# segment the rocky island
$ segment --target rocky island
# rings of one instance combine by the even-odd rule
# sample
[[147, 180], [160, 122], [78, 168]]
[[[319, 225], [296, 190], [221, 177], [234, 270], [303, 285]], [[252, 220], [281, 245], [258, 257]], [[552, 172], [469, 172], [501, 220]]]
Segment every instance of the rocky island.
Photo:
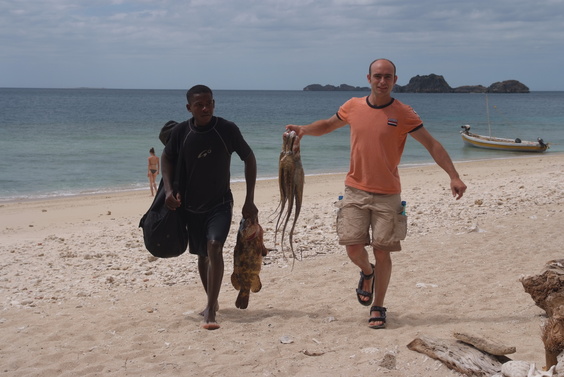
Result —
[[345, 84], [342, 84], [338, 86], [328, 85], [312, 84], [307, 86], [302, 90], [305, 91], [370, 91], [370, 87], [363, 87], [353, 86]]
[[[469, 85], [452, 88], [446, 81], [443, 76], [434, 74], [412, 77], [406, 86], [395, 85], [393, 91], [397, 93], [529, 93], [530, 91], [528, 87], [516, 80], [508, 80], [494, 83], [487, 87], [480, 85]], [[361, 87], [344, 84], [338, 86], [328, 85], [312, 84], [305, 87], [303, 91], [370, 91], [370, 87]]]

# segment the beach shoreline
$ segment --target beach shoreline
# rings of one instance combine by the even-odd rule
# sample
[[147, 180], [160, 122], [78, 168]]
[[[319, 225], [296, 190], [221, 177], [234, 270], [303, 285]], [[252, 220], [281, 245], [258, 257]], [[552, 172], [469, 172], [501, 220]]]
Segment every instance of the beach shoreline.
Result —
[[[46, 201], [62, 199], [63, 200], [75, 198], [114, 195], [127, 195], [146, 191], [148, 184], [144, 182], [137, 182], [115, 187], [103, 187], [87, 189], [83, 189], [76, 191], [67, 191], [63, 193], [37, 193], [28, 193], [20, 196], [16, 195], [4, 196], [0, 196], [0, 205], [14, 203], [20, 203], [34, 201]], [[469, 163], [480, 163], [486, 161], [515, 160], [540, 157], [538, 154], [529, 153], [525, 153], [520, 155], [505, 156], [495, 157], [489, 156], [481, 158], [458, 160], [453, 161], [455, 165], [459, 165]], [[424, 162], [412, 162], [400, 163], [399, 168], [400, 172], [409, 169], [435, 165], [435, 162], [431, 159]], [[307, 177], [343, 175], [346, 174], [346, 170], [338, 171], [330, 171], [310, 173], [305, 176]], [[241, 177], [231, 178], [231, 184], [236, 185], [244, 183], [243, 173], [241, 172]], [[275, 176], [262, 176], [258, 175], [257, 181], [269, 181], [279, 179]], [[543, 156], [564, 156], [564, 152], [556, 152], [552, 151], [547, 154]], [[156, 179], [160, 180], [160, 176]]]
[[[368, 330], [368, 308], [359, 306], [354, 292], [359, 274], [337, 242], [334, 226], [335, 203], [344, 190], [345, 173], [307, 176], [304, 191], [304, 203], [293, 240], [301, 260], [290, 260], [288, 249], [274, 244], [275, 210], [279, 200], [278, 182], [274, 179], [257, 181], [255, 198], [269, 251], [261, 271], [262, 291], [251, 294], [248, 310], [234, 308], [236, 293], [229, 280], [232, 269], [232, 251], [245, 193], [243, 181], [231, 184], [235, 200], [233, 223], [224, 251], [225, 267], [218, 317], [221, 328], [212, 332], [201, 329], [199, 312], [205, 305], [205, 296], [197, 272], [196, 257], [189, 255], [158, 261], [145, 250], [138, 222], [153, 200], [148, 190], [0, 203], [0, 246], [3, 259], [0, 265], [0, 331], [5, 344], [0, 349], [4, 374], [33, 376], [220, 375], [282, 376], [341, 375], [384, 373], [388, 376], [459, 376], [443, 364], [406, 348], [407, 344], [420, 334], [449, 340], [455, 331], [487, 335], [518, 350], [511, 358], [544, 365], [544, 351], [540, 335], [543, 312], [524, 291], [518, 277], [539, 273], [547, 261], [562, 257], [564, 209], [564, 154], [545, 154], [517, 158], [455, 163], [468, 191], [460, 201], [452, 198], [447, 174], [435, 165], [400, 167], [403, 188], [402, 199], [407, 200], [408, 232], [402, 251], [393, 254], [394, 270], [386, 301], [389, 325], [385, 330]], [[381, 364], [387, 354], [393, 355], [395, 366]]]

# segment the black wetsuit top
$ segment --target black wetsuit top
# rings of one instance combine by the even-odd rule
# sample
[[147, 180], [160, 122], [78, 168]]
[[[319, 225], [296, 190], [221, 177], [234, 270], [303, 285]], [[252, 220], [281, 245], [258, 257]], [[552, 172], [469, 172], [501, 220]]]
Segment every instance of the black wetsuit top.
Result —
[[219, 117], [214, 116], [208, 125], [201, 127], [194, 127], [193, 118], [179, 124], [173, 130], [165, 149], [166, 155], [176, 162], [179, 150], [183, 145], [183, 154], [184, 174], [181, 181], [184, 186], [182, 200], [185, 209], [190, 212], [199, 213], [206, 212], [218, 205], [233, 200], [230, 188], [230, 173], [231, 155], [234, 151], [243, 161], [253, 152], [243, 137], [239, 129], [234, 123]]

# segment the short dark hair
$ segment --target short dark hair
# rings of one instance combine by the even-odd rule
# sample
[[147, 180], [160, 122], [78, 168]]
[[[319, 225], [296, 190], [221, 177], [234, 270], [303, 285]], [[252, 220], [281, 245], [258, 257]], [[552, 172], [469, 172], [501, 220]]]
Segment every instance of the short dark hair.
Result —
[[186, 96], [187, 102], [190, 103], [190, 98], [194, 95], [198, 94], [209, 93], [212, 97], [213, 99], [213, 94], [212, 90], [208, 87], [204, 85], [195, 85], [187, 91]]
[[151, 153], [155, 153], [155, 151], [153, 147], [151, 148], [150, 148], [149, 152]]
[[369, 75], [371, 75], [371, 65], [380, 60], [384, 60], [389, 62], [393, 66], [394, 70], [394, 77], [396, 74], [396, 67], [394, 63], [391, 60], [383, 58], [378, 58], [371, 62], [369, 66]]

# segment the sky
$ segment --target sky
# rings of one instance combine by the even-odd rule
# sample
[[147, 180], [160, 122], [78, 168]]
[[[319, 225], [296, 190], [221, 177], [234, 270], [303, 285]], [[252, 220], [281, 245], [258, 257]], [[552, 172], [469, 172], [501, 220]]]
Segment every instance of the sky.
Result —
[[255, 0], [0, 0], [0, 87], [63, 88], [82, 87], [148, 89], [186, 89], [196, 84], [205, 84], [214, 89], [267, 90], [301, 90], [309, 84], [367, 86], [368, 65], [376, 58], [388, 58], [397, 65], [398, 85], [406, 85], [414, 75], [441, 74], [451, 87], [466, 85], [488, 85], [503, 80], [519, 80], [533, 91], [564, 90], [564, 0]]

